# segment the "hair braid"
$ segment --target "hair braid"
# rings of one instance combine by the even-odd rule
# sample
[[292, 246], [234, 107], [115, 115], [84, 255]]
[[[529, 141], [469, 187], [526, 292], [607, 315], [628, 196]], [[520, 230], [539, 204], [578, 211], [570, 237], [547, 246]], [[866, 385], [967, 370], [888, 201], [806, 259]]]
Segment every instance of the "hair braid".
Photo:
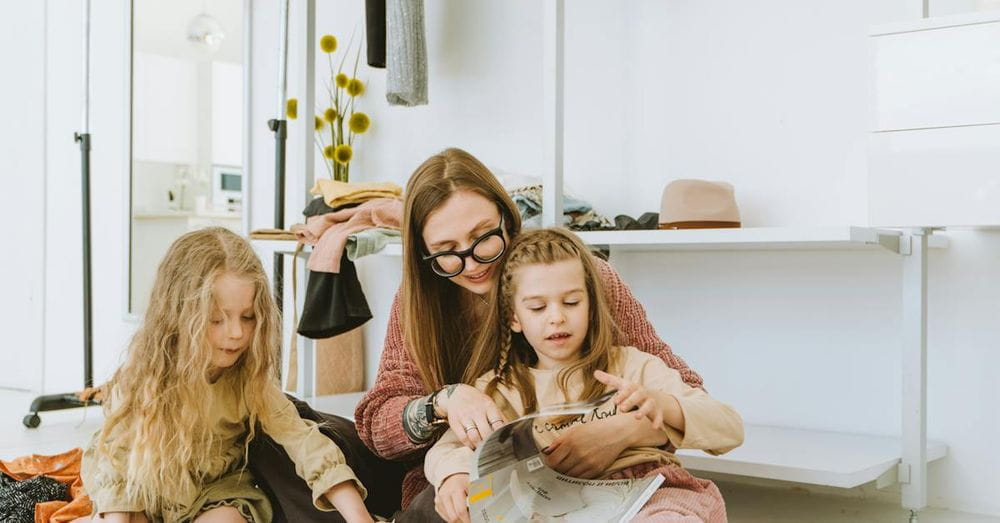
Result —
[[509, 356], [511, 345], [511, 331], [509, 327], [504, 329], [503, 343], [499, 355], [497, 368], [495, 372], [498, 382], [505, 383], [509, 369]]

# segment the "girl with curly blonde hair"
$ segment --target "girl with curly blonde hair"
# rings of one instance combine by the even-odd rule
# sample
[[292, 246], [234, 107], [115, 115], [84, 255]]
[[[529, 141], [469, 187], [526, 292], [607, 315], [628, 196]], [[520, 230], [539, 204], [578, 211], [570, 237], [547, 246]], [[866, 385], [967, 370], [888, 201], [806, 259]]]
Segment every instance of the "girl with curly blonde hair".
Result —
[[157, 270], [149, 308], [128, 349], [126, 359], [107, 386], [106, 421], [84, 453], [82, 472], [85, 488], [95, 505], [95, 521], [246, 521], [264, 523], [272, 520], [272, 507], [246, 467], [248, 444], [262, 430], [285, 449], [310, 489], [315, 507], [326, 511], [336, 510], [348, 521], [372, 521], [362, 501], [367, 492], [335, 443], [322, 434], [315, 422], [303, 420], [280, 389], [276, 373], [280, 334], [280, 319], [260, 262], [246, 240], [223, 228], [210, 228], [186, 234], [174, 242]]

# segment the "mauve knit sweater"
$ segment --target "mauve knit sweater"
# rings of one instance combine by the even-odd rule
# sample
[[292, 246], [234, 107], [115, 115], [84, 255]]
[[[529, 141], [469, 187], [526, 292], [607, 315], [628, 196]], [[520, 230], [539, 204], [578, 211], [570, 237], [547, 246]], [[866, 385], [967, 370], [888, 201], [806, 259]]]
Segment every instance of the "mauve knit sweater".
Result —
[[[402, 422], [403, 410], [408, 402], [426, 394], [419, 371], [413, 360], [403, 336], [398, 292], [392, 306], [379, 368], [375, 383], [358, 405], [354, 416], [359, 437], [377, 454], [387, 459], [409, 461], [413, 464], [403, 481], [402, 504], [404, 510], [418, 493], [429, 485], [424, 476], [422, 463], [425, 452], [434, 444], [434, 439], [421, 444], [412, 443], [405, 433]], [[679, 371], [683, 380], [692, 387], [702, 387], [702, 379], [680, 358], [673, 354], [669, 346], [659, 338], [641, 306], [616, 271], [605, 261], [595, 258], [611, 313], [626, 339], [624, 343], [659, 357], [670, 367]], [[374, 485], [365, 485], [369, 489], [378, 487]]]

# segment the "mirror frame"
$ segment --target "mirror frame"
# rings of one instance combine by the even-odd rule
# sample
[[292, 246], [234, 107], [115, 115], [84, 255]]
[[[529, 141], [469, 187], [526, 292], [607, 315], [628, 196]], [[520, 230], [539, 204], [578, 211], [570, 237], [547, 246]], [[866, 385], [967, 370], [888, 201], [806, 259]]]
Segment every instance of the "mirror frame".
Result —
[[[131, 300], [132, 244], [133, 225], [132, 220], [132, 175], [133, 93], [132, 89], [134, 44], [133, 32], [134, 24], [134, 4], [136, 0], [126, 0], [125, 5], [124, 30], [125, 38], [124, 80], [125, 88], [124, 156], [123, 169], [124, 225], [123, 229], [124, 263], [122, 293], [121, 299], [123, 320], [133, 323], [139, 323], [144, 315], [133, 311]], [[243, 122], [242, 137], [243, 149], [242, 153], [243, 167], [241, 229], [244, 236], [249, 237], [250, 223], [252, 166], [250, 149], [252, 92], [251, 84], [252, 72], [252, 0], [242, 0], [243, 10], [242, 26], [243, 32], [242, 52], [243, 66]]]

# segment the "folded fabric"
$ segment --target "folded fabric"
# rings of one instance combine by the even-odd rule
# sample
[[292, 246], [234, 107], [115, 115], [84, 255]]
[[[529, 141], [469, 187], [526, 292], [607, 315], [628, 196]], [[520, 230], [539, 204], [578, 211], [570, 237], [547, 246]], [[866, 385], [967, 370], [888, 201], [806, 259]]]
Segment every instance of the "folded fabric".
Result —
[[346, 204], [363, 202], [377, 198], [399, 198], [402, 194], [402, 188], [395, 184], [387, 182], [353, 183], [343, 182], [327, 179], [318, 179], [310, 190], [312, 195], [322, 195], [326, 204], [333, 208], [338, 208]]
[[654, 230], [658, 228], [658, 220], [659, 214], [654, 212], [645, 212], [637, 220], [628, 215], [619, 215], [614, 218], [616, 230]]
[[400, 238], [401, 234], [400, 230], [385, 228], [371, 228], [349, 235], [347, 239], [346, 252], [348, 259], [353, 261], [359, 258], [377, 253], [384, 249], [386, 245], [396, 239]]
[[314, 247], [307, 265], [310, 271], [336, 273], [340, 272], [340, 261], [345, 249], [349, 235], [360, 231], [377, 227], [398, 230], [401, 226], [403, 207], [399, 199], [379, 198], [367, 201], [359, 206], [340, 210], [335, 212], [308, 218], [305, 227], [297, 232], [299, 240]]
[[610, 219], [591, 210], [585, 213], [574, 215], [572, 222], [567, 226], [570, 230], [578, 231], [615, 230], [615, 225]]
[[293, 240], [297, 239], [295, 234], [292, 230], [274, 229], [258, 229], [253, 231], [249, 234], [250, 239], [267, 240]]
[[34, 513], [35, 521], [63, 522], [89, 515], [92, 510], [91, 501], [84, 491], [80, 473], [82, 449], [76, 448], [64, 453], [50, 456], [40, 455], [25, 456], [9, 461], [0, 460], [0, 475], [4, 474], [20, 482], [38, 476], [45, 476], [68, 486], [71, 501], [59, 500], [45, 502], [34, 505]]
[[[529, 219], [534, 216], [542, 213], [542, 185], [520, 186], [511, 190], [510, 189], [509, 194], [517, 205], [523, 219]], [[588, 202], [574, 197], [568, 194], [563, 194], [563, 213], [585, 213], [592, 210], [592, 205]]]

